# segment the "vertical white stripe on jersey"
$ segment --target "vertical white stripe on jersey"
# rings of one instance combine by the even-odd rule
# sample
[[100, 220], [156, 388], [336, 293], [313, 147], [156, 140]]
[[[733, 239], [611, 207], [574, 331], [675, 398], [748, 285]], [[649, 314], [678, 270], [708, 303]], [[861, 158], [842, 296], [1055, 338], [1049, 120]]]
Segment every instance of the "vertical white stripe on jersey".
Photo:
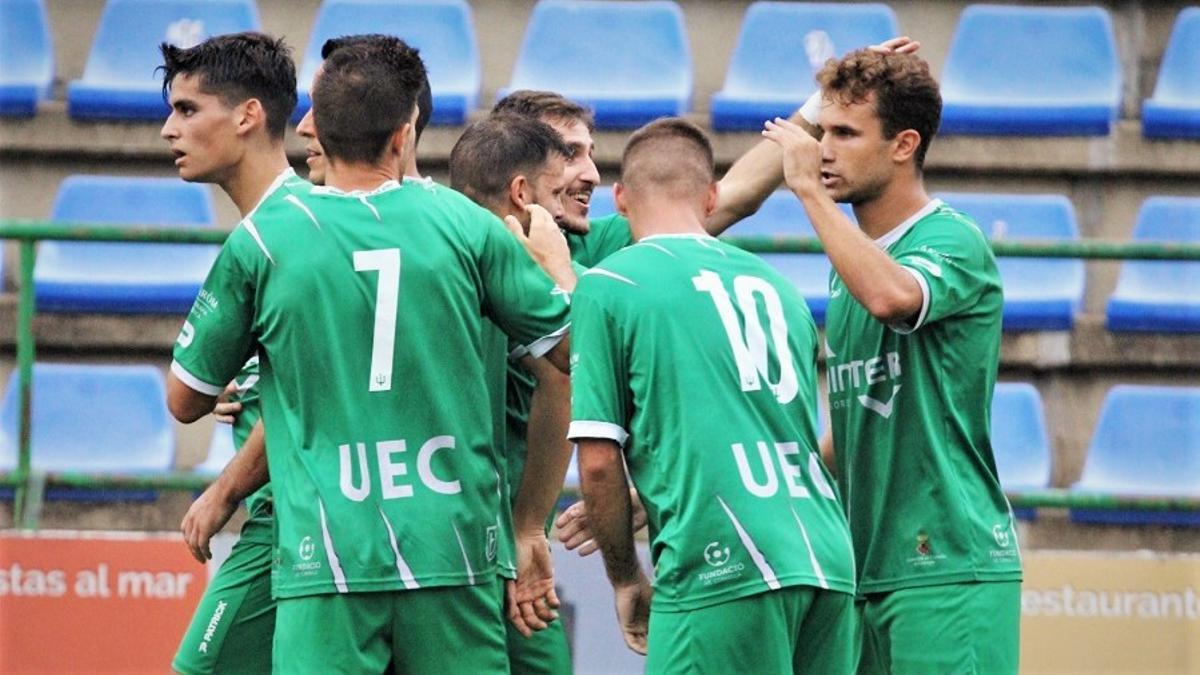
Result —
[[718, 496], [718, 501], [734, 526], [743, 545], [748, 551], [752, 559], [769, 589], [774, 590], [782, 588], [773, 570], [736, 517], [722, 499]]
[[321, 228], [319, 223], [312, 212], [296, 197], [293, 195], [287, 195], [285, 199], [302, 210], [308, 217], [314, 225], [319, 231]]
[[829, 587], [825, 576], [813, 549], [805, 527], [793, 507], [791, 511], [799, 527], [807, 549], [809, 554], [810, 560], [819, 583], [823, 589], [828, 589]]
[[318, 499], [319, 514], [324, 546], [326, 551], [326, 555], [330, 565], [336, 589], [340, 593], [348, 593], [348, 588], [346, 582], [344, 573], [342, 569], [332, 541], [326, 521], [326, 517], [322, 502]]
[[379, 509], [380, 515], [387, 529], [391, 547], [393, 551], [399, 576], [404, 584], [406, 589], [411, 590], [420, 588], [414, 577], [411, 570], [402, 556], [399, 550], [397, 540], [393, 529], [385, 514]]
[[452, 524], [463, 558], [464, 564], [466, 568], [468, 577], [468, 582], [471, 586], [475, 584], [475, 577], [469, 561], [469, 558], [462, 539], [461, 534], [456, 525]]
[[250, 234], [264, 254], [272, 264], [276, 264], [273, 258], [263, 242], [257, 229], [250, 218], [246, 218], [242, 222], [243, 225]]

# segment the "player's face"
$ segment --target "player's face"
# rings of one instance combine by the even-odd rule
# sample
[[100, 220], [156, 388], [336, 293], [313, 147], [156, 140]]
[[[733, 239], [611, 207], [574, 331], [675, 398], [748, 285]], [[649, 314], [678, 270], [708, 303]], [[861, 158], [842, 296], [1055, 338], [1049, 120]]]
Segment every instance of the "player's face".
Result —
[[874, 93], [865, 102], [846, 104], [833, 100], [827, 100], [821, 110], [819, 121], [824, 133], [822, 140], [822, 183], [835, 201], [858, 204], [876, 199], [891, 181], [894, 169], [891, 154], [893, 140], [883, 138], [882, 124], [876, 113]]
[[172, 80], [168, 102], [172, 109], [160, 132], [161, 137], [169, 143], [180, 177], [188, 182], [221, 183], [241, 158], [243, 145], [237, 132], [240, 106], [229, 107], [218, 96], [201, 91], [199, 76], [180, 74]]
[[569, 121], [550, 119], [542, 119], [557, 131], [573, 152], [572, 157], [567, 160], [564, 172], [565, 192], [563, 196], [563, 218], [559, 221], [564, 230], [585, 235], [589, 230], [588, 214], [590, 201], [593, 191], [600, 181], [599, 173], [593, 159], [594, 141], [586, 125], [579, 120]]
[[545, 208], [560, 226], [562, 226], [565, 211], [563, 202], [566, 191], [565, 171], [566, 165], [566, 159], [556, 155], [548, 160], [543, 166], [543, 170], [531, 183], [533, 194], [533, 202]]
[[[298, 135], [306, 140], [306, 162], [309, 168], [309, 181], [318, 185], [323, 185], [325, 181], [326, 162], [322, 147], [317, 137], [312, 108], [310, 107], [296, 129]], [[314, 74], [313, 85], [315, 86], [316, 81], [322, 71], [323, 67], [319, 66]]]

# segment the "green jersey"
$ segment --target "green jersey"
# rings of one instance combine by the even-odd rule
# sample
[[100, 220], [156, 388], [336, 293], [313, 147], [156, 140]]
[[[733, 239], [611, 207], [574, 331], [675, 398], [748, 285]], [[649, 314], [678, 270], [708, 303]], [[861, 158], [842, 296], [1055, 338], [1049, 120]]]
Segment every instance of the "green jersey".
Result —
[[484, 373], [484, 316], [539, 357], [560, 341], [567, 327], [567, 301], [498, 219], [456, 192], [432, 183], [388, 181], [375, 191], [346, 193], [301, 182], [285, 183], [286, 194], [268, 200], [230, 235], [193, 307], [176, 346], [173, 372], [193, 389], [214, 395], [254, 350], [260, 355], [262, 405], [274, 491], [278, 549], [274, 595], [284, 598], [324, 593], [378, 591], [484, 583], [496, 575], [503, 478]]
[[781, 587], [805, 585], [849, 593], [854, 591], [853, 557], [846, 520], [816, 448], [816, 328], [810, 313], [792, 284], [755, 256], [707, 235], [650, 236], [612, 256], [582, 276], [572, 298], [572, 353], [573, 409], [569, 438], [607, 438], [623, 445], [625, 459], [647, 513], [655, 575], [654, 608], [666, 611], [690, 610]]
[[967, 581], [1015, 580], [1021, 577], [1020, 559], [1009, 505], [999, 485], [990, 439], [990, 409], [1001, 343], [1002, 288], [989, 243], [970, 219], [935, 200], [876, 243], [918, 280], [925, 298], [918, 315], [903, 325], [887, 326], [872, 317], [849, 293], [835, 271], [832, 275], [826, 324], [828, 394], [841, 493], [848, 509], [858, 565], [860, 595], [909, 587]]
[[[236, 418], [232, 429], [235, 449], [241, 450], [251, 431], [261, 417], [260, 393], [257, 385], [260, 377], [259, 370], [259, 359], [257, 354], [248, 360], [234, 379], [237, 391], [228, 399], [232, 402], [240, 402], [243, 408]], [[250, 516], [271, 516], [271, 497], [270, 484], [268, 483], [246, 498], [246, 508]]]
[[[537, 379], [516, 361], [509, 359], [505, 398], [506, 436], [510, 496], [515, 499], [523, 475], [527, 452], [527, 425], [533, 390]], [[629, 222], [624, 216], [615, 214], [590, 220], [588, 234], [565, 233], [577, 276], [619, 250], [633, 243]], [[509, 344], [510, 353], [516, 349], [517, 345]]]

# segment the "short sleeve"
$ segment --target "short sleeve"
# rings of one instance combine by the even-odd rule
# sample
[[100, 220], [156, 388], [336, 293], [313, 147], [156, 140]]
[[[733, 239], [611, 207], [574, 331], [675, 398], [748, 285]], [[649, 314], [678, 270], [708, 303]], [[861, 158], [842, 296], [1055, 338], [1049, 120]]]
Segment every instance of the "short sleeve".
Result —
[[483, 285], [485, 314], [494, 321], [511, 340], [510, 357], [516, 360], [528, 354], [538, 358], [548, 352], [563, 339], [569, 327], [569, 311], [570, 295], [556, 285], [534, 261], [513, 235], [492, 214], [479, 210], [480, 227], [484, 233], [479, 267]]
[[599, 438], [612, 440], [623, 446], [628, 438], [628, 426], [631, 414], [631, 396], [627, 384], [629, 380], [628, 362], [619, 325], [595, 293], [596, 287], [581, 280], [572, 304], [571, 376], [572, 382], [572, 419], [568, 433], [568, 439]]
[[971, 224], [955, 219], [948, 219], [920, 234], [919, 238], [895, 259], [921, 286], [923, 297], [922, 307], [914, 318], [890, 327], [901, 334], [914, 332], [924, 326], [961, 313], [975, 307], [987, 289], [999, 285], [998, 274], [993, 255], [981, 233]]
[[212, 396], [218, 396], [256, 350], [256, 340], [252, 333], [254, 313], [254, 282], [237, 254], [240, 227], [224, 245], [189, 312], [174, 346], [172, 372], [193, 390]]
[[590, 220], [588, 235], [572, 235], [569, 240], [572, 246], [573, 258], [585, 267], [589, 268], [597, 265], [610, 255], [632, 244], [633, 240], [629, 220], [620, 214], [613, 214], [609, 216]]

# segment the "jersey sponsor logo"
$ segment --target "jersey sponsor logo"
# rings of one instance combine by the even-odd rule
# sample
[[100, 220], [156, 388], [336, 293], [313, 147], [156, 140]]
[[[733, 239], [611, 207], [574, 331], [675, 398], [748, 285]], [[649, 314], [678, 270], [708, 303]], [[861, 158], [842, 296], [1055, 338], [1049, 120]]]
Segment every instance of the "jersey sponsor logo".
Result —
[[857, 398], [861, 405], [887, 419], [892, 415], [896, 394], [901, 390], [901, 385], [898, 384], [893, 386], [891, 396], [886, 403], [881, 402], [870, 397], [864, 394]]
[[1000, 524], [995, 524], [992, 529], [992, 534], [996, 544], [1002, 548], [1008, 548], [1010, 545], [1010, 535], [1007, 527]]
[[490, 526], [486, 528], [485, 539], [485, 553], [487, 561], [491, 562], [496, 558], [498, 547], [498, 530], [497, 526]]
[[731, 548], [724, 545], [719, 541], [712, 541], [704, 547], [703, 555], [705, 562], [714, 569], [706, 570], [698, 573], [697, 578], [706, 586], [731, 581], [741, 577], [746, 565], [742, 562], [730, 563], [731, 555]]
[[929, 535], [925, 533], [919, 533], [916, 538], [916, 543], [915, 550], [917, 555], [908, 559], [907, 562], [915, 567], [929, 567], [947, 558], [945, 554], [937, 553], [934, 549], [933, 544]]
[[991, 533], [996, 545], [1000, 548], [991, 550], [990, 555], [993, 562], [998, 563], [1010, 562], [1019, 558], [1020, 554], [1018, 548], [1012, 546], [1012, 541], [1014, 537], [1011, 518], [1008, 523], [994, 523]]
[[217, 628], [222, 618], [228, 604], [224, 600], [220, 600], [215, 608], [198, 649], [199, 653], [208, 653], [209, 645], [215, 634]]
[[[894, 351], [867, 359], [855, 359], [840, 363], [830, 363], [835, 356], [827, 351], [827, 386], [831, 408], [847, 408], [854, 399], [862, 406], [888, 420], [893, 413], [896, 397], [902, 386], [898, 381], [902, 374], [899, 353]], [[871, 396], [866, 393], [873, 385], [892, 381], [892, 388], [886, 399]], [[851, 394], [860, 391], [855, 398], [835, 398], [834, 394]]]
[[728, 562], [732, 552], [728, 546], [722, 546], [719, 541], [712, 541], [704, 548], [704, 557], [706, 562], [711, 566], [716, 567], [720, 567], [724, 565]]
[[305, 561], [311, 560], [315, 554], [315, 544], [311, 536], [305, 536], [301, 541], [298, 547], [298, 554], [301, 559]]
[[[402, 439], [375, 442], [375, 463], [382, 499], [387, 500], [414, 497], [414, 484], [402, 482], [409, 473], [409, 464], [405, 461], [396, 461], [396, 456], [407, 452], [407, 441]], [[352, 501], [359, 502], [365, 501], [373, 490], [372, 472], [368, 463], [366, 443], [356, 442], [352, 450], [351, 444], [339, 444], [340, 468], [339, 484], [343, 495]], [[435, 474], [433, 467], [435, 456], [439, 451], [455, 448], [456, 440], [451, 436], [437, 436], [426, 441], [418, 451], [416, 464], [418, 478], [421, 484], [435, 493], [446, 495], [462, 493], [461, 483], [457, 480], [445, 480]]]
[[189, 321], [185, 320], [180, 333], [177, 338], [177, 342], [181, 347], [186, 348], [192, 344], [195, 334], [195, 329]]

